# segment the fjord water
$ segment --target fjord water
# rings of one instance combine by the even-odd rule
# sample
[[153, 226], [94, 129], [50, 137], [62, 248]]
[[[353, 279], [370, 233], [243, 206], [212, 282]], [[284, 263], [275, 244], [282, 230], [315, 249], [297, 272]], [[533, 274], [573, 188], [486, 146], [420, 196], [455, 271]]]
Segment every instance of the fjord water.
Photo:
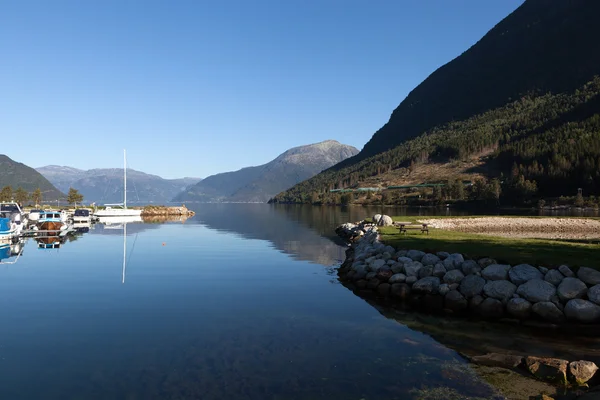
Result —
[[386, 317], [337, 282], [332, 266], [341, 263], [346, 246], [332, 231], [337, 224], [367, 217], [378, 210], [363, 208], [346, 209], [304, 206], [272, 206], [264, 204], [201, 204], [195, 208], [197, 215], [183, 222], [127, 224], [126, 267], [123, 271], [124, 230], [97, 225], [90, 232], [69, 239], [58, 249], [39, 249], [31, 238], [15, 264], [0, 266], [0, 399], [392, 399], [423, 398], [428, 391], [443, 387], [462, 397], [498, 398], [492, 389], [471, 372], [459, 355], [424, 334]]

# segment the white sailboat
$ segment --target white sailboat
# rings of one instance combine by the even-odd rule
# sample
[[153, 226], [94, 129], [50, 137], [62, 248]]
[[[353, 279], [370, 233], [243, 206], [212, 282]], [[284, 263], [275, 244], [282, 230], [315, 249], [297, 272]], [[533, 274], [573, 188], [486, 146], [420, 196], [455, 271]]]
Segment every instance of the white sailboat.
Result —
[[[126, 152], [124, 149], [124, 200], [122, 204], [106, 204], [106, 208], [103, 210], [98, 210], [93, 216], [100, 217], [140, 217], [142, 210], [132, 209], [128, 209], [126, 203], [127, 195], [127, 184], [126, 171], [127, 167], [126, 160]], [[114, 206], [120, 207], [122, 208], [114, 208]]]

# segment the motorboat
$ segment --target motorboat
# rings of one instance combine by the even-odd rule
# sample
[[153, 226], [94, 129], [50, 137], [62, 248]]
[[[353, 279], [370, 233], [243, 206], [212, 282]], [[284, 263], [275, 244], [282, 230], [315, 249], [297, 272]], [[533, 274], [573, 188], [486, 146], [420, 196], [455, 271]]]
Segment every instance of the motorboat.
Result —
[[33, 222], [37, 222], [39, 219], [40, 213], [44, 211], [40, 209], [35, 209], [30, 211], [29, 210], [28, 217], [27, 215], [29, 221]]
[[37, 224], [38, 230], [43, 231], [57, 232], [67, 228], [66, 224], [63, 221], [60, 211], [41, 211]]
[[91, 221], [91, 217], [90, 210], [88, 209], [76, 209], [73, 214], [72, 219], [72, 220], [74, 224], [84, 223], [88, 223]]
[[0, 238], [11, 238], [18, 237], [26, 224], [28, 219], [24, 217], [24, 214], [17, 202], [1, 202], [0, 205], [0, 226]]

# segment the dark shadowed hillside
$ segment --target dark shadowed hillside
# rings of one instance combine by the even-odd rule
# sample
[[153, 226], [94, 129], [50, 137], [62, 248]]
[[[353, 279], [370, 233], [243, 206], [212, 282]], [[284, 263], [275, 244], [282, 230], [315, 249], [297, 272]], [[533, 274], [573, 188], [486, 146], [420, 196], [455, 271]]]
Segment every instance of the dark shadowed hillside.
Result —
[[43, 200], [55, 200], [60, 198], [64, 198], [64, 194], [57, 190], [47, 179], [34, 169], [24, 164], [15, 161], [5, 155], [0, 154], [0, 188], [7, 186], [11, 186], [13, 191], [20, 187], [30, 193], [39, 188], [41, 190]]
[[573, 195], [579, 187], [589, 194], [600, 194], [600, 121], [600, 81], [594, 77], [600, 74], [600, 27], [595, 17], [600, 11], [600, 3], [592, 0], [528, 0], [488, 32], [482, 39], [460, 56], [438, 69], [408, 95], [393, 112], [388, 122], [372, 137], [359, 154], [277, 196], [276, 200], [286, 202], [304, 202], [327, 193], [330, 189], [362, 186], [380, 175], [379, 185], [385, 186], [390, 179], [402, 183], [398, 176], [407, 176], [422, 165], [436, 163], [441, 164], [463, 160], [478, 154], [486, 154], [481, 171], [488, 179], [499, 178], [506, 187], [506, 195], [520, 188], [540, 196]]
[[237, 171], [218, 174], [208, 177], [179, 195], [173, 201], [217, 202], [221, 201], [236, 202], [266, 202], [277, 193], [315, 175], [325, 169], [359, 152], [353, 147], [341, 144], [336, 141], [330, 140], [319, 143], [293, 148], [285, 152], [269, 163], [259, 166], [244, 168]]

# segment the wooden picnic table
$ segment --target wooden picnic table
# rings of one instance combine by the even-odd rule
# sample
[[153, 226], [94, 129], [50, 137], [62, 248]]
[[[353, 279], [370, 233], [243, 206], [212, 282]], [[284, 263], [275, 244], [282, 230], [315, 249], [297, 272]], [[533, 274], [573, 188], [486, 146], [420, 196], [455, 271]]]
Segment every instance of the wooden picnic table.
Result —
[[422, 234], [423, 233], [429, 233], [428, 224], [424, 223], [418, 223], [414, 224], [411, 222], [399, 221], [394, 224], [398, 225], [399, 231], [402, 235], [402, 233], [407, 234], [407, 230], [410, 229], [420, 229]]

